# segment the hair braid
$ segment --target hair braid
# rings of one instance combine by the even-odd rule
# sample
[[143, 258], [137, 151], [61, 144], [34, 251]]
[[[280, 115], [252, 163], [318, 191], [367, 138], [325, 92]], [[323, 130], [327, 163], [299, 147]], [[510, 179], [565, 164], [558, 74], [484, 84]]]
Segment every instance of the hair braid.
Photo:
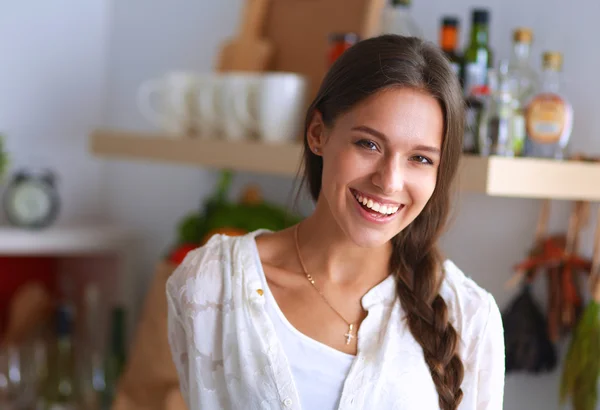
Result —
[[[463, 364], [457, 353], [458, 341], [458, 334], [449, 321], [447, 305], [439, 293], [440, 278], [438, 274], [441, 266], [439, 252], [433, 247], [420, 256], [416, 248], [408, 251], [407, 247], [413, 248], [416, 243], [401, 239], [395, 244], [391, 262], [393, 271], [397, 277], [397, 291], [403, 308], [406, 312], [409, 329], [423, 350], [425, 360], [428, 366], [439, 396], [439, 402], [441, 410], [456, 410], [463, 397], [461, 386], [464, 374]], [[407, 255], [413, 254], [413, 258], [409, 258]]]

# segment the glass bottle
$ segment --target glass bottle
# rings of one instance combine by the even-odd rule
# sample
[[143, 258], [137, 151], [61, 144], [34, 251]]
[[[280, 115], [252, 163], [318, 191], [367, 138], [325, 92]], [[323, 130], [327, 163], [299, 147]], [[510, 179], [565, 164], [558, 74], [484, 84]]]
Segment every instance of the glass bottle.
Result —
[[476, 89], [486, 85], [488, 69], [493, 66], [492, 52], [489, 46], [489, 12], [484, 9], [474, 9], [472, 12], [472, 24], [469, 44], [464, 52], [463, 73], [464, 87], [465, 97], [471, 96]]
[[513, 48], [509, 64], [509, 69], [510, 75], [514, 80], [515, 108], [513, 126], [514, 126], [513, 145], [514, 156], [519, 156], [523, 154], [526, 136], [525, 115], [525, 106], [539, 87], [539, 77], [532, 65], [530, 61], [530, 50], [533, 39], [533, 35], [531, 30], [527, 28], [517, 28], [513, 33]]
[[344, 52], [355, 44], [359, 41], [359, 37], [356, 33], [350, 32], [343, 32], [339, 33], [331, 33], [328, 38], [329, 50], [328, 48], [327, 62], [329, 68]]
[[527, 156], [561, 159], [565, 157], [572, 130], [573, 120], [573, 110], [571, 105], [561, 92], [560, 87], [561, 74], [563, 61], [562, 54], [554, 51], [548, 51], [543, 54], [543, 68], [541, 78], [541, 84], [539, 92], [532, 97], [526, 108], [525, 114], [526, 130], [527, 134], [525, 152]]
[[492, 65], [492, 52], [488, 44], [489, 36], [489, 12], [484, 9], [473, 9], [472, 14], [472, 24], [469, 44], [463, 54], [462, 81], [466, 107], [466, 113], [465, 132], [463, 142], [463, 153], [476, 154], [480, 153], [479, 140], [479, 126], [484, 103], [491, 91], [487, 83], [488, 71]]
[[75, 410], [78, 408], [77, 397], [77, 385], [74, 376], [74, 366], [75, 362], [74, 357], [72, 337], [73, 331], [73, 310], [71, 306], [64, 304], [58, 307], [56, 313], [56, 336], [48, 357], [49, 362], [48, 371], [44, 385], [40, 402], [40, 408], [43, 410]]
[[516, 96], [523, 107], [528, 101], [538, 88], [539, 84], [539, 77], [536, 71], [533, 67], [530, 60], [530, 51], [533, 38], [532, 31], [528, 28], [517, 28], [513, 33], [513, 47], [511, 57], [509, 61], [509, 68], [510, 74], [515, 80], [516, 91]]
[[104, 357], [100, 343], [102, 333], [100, 325], [100, 292], [98, 286], [93, 283], [86, 287], [84, 296], [86, 321], [85, 319], [85, 338], [84, 357], [82, 365], [83, 369], [81, 390], [82, 400], [87, 410], [101, 410], [101, 399], [105, 389], [104, 361]]
[[440, 31], [440, 46], [448, 59], [453, 70], [459, 79], [461, 76], [462, 60], [458, 52], [458, 48], [459, 28], [460, 24], [458, 18], [449, 16], [442, 17], [442, 23]]
[[479, 139], [480, 155], [514, 156], [514, 148], [516, 111], [515, 96], [514, 92], [515, 88], [515, 81], [509, 74], [509, 65], [508, 61], [501, 61], [497, 70], [490, 70], [490, 75], [491, 79], [489, 81], [492, 85], [490, 97], [485, 102], [481, 115], [479, 126]]
[[393, 34], [423, 38], [423, 33], [421, 28], [413, 17], [410, 11], [411, 4], [411, 0], [390, 0], [388, 7], [384, 7], [382, 19], [382, 34]]
[[114, 307], [111, 312], [111, 331], [105, 365], [106, 386], [103, 399], [103, 409], [109, 409], [114, 399], [116, 392], [118, 382], [125, 366], [126, 358], [125, 333], [125, 321], [126, 317], [124, 308], [120, 307]]

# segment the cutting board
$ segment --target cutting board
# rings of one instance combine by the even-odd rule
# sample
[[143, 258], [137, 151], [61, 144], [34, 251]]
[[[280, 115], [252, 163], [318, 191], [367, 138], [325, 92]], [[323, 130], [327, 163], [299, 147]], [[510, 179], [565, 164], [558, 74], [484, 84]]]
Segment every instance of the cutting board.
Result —
[[247, 0], [242, 21], [241, 29], [237, 36], [223, 44], [219, 55], [216, 69], [220, 72], [233, 71], [264, 71], [268, 69], [270, 65], [274, 50], [273, 43], [263, 36], [263, 29], [269, 6], [270, 0]]
[[387, 0], [271, 0], [269, 10], [264, 29], [264, 34], [274, 45], [276, 52], [273, 57], [273, 69], [277, 71], [287, 71], [296, 72], [306, 75], [309, 81], [309, 103], [313, 99], [328, 68], [327, 62], [328, 42], [329, 35], [334, 32], [353, 32], [359, 35], [361, 39], [369, 38], [379, 33], [379, 23], [382, 12]]

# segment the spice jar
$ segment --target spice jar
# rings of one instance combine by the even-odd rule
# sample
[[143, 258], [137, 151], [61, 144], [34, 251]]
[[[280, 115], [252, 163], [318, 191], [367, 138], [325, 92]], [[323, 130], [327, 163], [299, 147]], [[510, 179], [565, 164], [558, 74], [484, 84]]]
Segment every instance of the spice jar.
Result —
[[328, 66], [330, 66], [348, 49], [359, 41], [359, 37], [356, 33], [350, 32], [343, 32], [341, 33], [334, 33], [330, 34], [329, 39]]

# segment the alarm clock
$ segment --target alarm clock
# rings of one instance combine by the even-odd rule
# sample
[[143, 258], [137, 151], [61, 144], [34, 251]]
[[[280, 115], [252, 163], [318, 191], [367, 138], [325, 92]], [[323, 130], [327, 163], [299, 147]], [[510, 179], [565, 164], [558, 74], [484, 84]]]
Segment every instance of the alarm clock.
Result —
[[4, 209], [8, 220], [10, 224], [18, 227], [25, 228], [39, 229], [47, 227], [53, 223], [58, 215], [60, 203], [56, 185], [56, 179], [54, 175], [51, 171], [46, 171], [36, 174], [22, 170], [15, 173], [5, 190], [3, 198]]

